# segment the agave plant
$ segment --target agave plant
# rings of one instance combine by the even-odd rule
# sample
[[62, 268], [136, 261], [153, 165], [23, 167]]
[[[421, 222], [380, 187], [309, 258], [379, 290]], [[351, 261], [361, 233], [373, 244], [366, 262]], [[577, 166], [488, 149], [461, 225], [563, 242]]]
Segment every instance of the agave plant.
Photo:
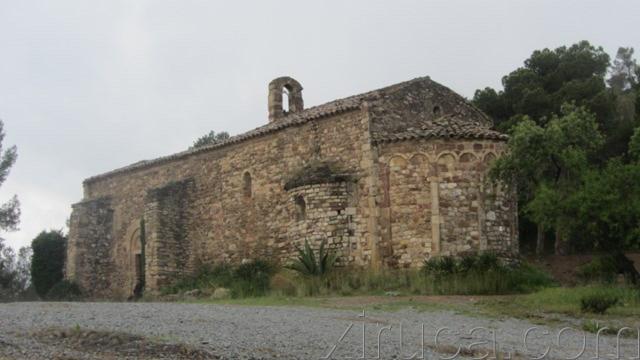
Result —
[[317, 257], [307, 240], [305, 240], [305, 244], [303, 248], [296, 247], [298, 254], [297, 258], [292, 261], [287, 267], [303, 275], [312, 276], [322, 276], [328, 274], [333, 268], [336, 263], [338, 257], [336, 253], [325, 248], [326, 243], [326, 239], [323, 239], [318, 250]]

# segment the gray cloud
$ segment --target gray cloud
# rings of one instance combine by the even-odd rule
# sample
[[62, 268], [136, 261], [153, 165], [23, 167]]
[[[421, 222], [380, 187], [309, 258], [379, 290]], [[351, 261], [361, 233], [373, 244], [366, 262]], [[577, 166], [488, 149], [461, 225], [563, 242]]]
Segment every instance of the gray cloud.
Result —
[[245, 1], [223, 2], [199, 1], [67, 1], [45, 2], [24, 0], [0, 2], [0, 116], [5, 122], [8, 144], [18, 144], [19, 159], [7, 182], [0, 190], [2, 201], [17, 192], [23, 204], [21, 231], [3, 235], [13, 247], [25, 245], [43, 228], [63, 228], [72, 203], [81, 199], [81, 181], [89, 176], [144, 159], [172, 153], [187, 148], [196, 137], [213, 129], [239, 133], [266, 123], [266, 85], [271, 79], [286, 73], [302, 81], [306, 105], [312, 105], [427, 74], [469, 98], [478, 87], [499, 86], [500, 77], [519, 66], [533, 49], [561, 46], [586, 38], [614, 55], [617, 46], [640, 46], [636, 31], [640, 3], [632, 1], [382, 1]]

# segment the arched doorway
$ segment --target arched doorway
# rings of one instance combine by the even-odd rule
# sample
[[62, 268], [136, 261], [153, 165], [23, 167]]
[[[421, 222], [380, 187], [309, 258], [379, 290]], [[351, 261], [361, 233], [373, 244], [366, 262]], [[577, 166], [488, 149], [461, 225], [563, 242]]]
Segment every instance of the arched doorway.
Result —
[[138, 226], [131, 234], [129, 241], [129, 264], [130, 292], [132, 298], [140, 298], [143, 294], [145, 286], [145, 233], [144, 220], [141, 219]]

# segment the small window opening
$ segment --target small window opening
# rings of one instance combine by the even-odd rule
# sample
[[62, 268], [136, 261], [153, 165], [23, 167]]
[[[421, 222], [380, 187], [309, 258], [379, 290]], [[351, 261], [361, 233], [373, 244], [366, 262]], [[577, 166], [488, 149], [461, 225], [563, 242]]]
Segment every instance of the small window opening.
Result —
[[440, 106], [437, 105], [433, 107], [433, 113], [435, 116], [439, 116], [441, 114], [441, 110]]
[[249, 172], [245, 172], [243, 176], [243, 189], [244, 197], [247, 198], [251, 198], [252, 196], [252, 180], [251, 176]]
[[289, 113], [289, 92], [287, 88], [285, 87], [284, 86], [282, 93], [282, 106], [283, 114], [285, 114]]
[[295, 198], [296, 214], [296, 219], [297, 221], [301, 221], [306, 219], [306, 203], [303, 196], [300, 195]]

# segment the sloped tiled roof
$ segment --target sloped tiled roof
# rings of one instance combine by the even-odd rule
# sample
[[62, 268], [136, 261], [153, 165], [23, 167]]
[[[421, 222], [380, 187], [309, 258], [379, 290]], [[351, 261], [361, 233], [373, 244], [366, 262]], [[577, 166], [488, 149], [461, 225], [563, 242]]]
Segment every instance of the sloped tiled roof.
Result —
[[195, 154], [209, 151], [213, 149], [219, 148], [278, 131], [285, 128], [302, 124], [317, 119], [330, 116], [341, 113], [358, 109], [360, 107], [362, 100], [360, 96], [354, 96], [348, 98], [337, 100], [317, 106], [306, 109], [301, 112], [291, 114], [277, 121], [267, 124], [244, 133], [233, 136], [228, 139], [218, 142], [150, 160], [145, 160], [88, 178], [83, 182], [91, 182], [117, 174], [133, 170], [147, 167]]
[[508, 140], [508, 135], [499, 132], [486, 127], [479, 126], [475, 123], [471, 123], [456, 114], [448, 114], [432, 121], [425, 122], [424, 125], [418, 128], [408, 128], [404, 131], [385, 134], [374, 138], [374, 143], [379, 143], [401, 141], [415, 139], [444, 138], [445, 139], [480, 139], [503, 140]]
[[[365, 101], [373, 103], [380, 102], [388, 95], [418, 83], [426, 83], [430, 86], [444, 89], [458, 97], [464, 102], [463, 98], [427, 77], [422, 77], [372, 91], [336, 100], [317, 106], [311, 107], [300, 112], [290, 114], [275, 121], [241, 134], [233, 136], [226, 140], [212, 144], [149, 160], [145, 160], [88, 178], [83, 182], [88, 183], [119, 174], [148, 167], [234, 144], [275, 132], [288, 127], [300, 125], [314, 120], [342, 113], [359, 109]], [[473, 138], [503, 139], [507, 136], [492, 130], [477, 121], [473, 122], [465, 121], [456, 116], [445, 116], [440, 119], [430, 122], [424, 122], [420, 128], [412, 127], [406, 128], [400, 131], [395, 130], [387, 132], [383, 131], [373, 131], [373, 141], [378, 143], [418, 138], [432, 138], [437, 137], [462, 138], [466, 137]], [[491, 122], [485, 115], [470, 104], [464, 104], [474, 110], [474, 116], [486, 122]]]

